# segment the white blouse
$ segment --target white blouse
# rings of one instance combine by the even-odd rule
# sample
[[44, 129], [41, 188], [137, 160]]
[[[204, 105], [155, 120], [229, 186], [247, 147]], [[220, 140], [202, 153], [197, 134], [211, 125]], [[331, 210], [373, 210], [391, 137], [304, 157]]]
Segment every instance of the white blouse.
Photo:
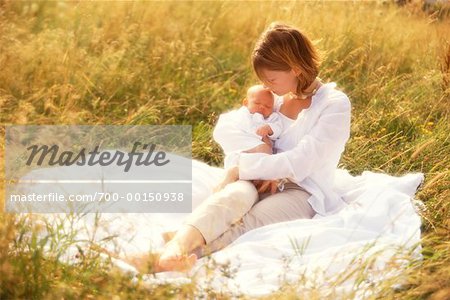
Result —
[[[339, 210], [344, 206], [344, 202], [334, 189], [334, 175], [340, 158], [350, 134], [351, 106], [349, 99], [343, 92], [335, 89], [337, 85], [333, 82], [322, 85], [314, 96], [310, 107], [301, 111], [295, 121], [283, 116], [283, 131], [275, 144], [277, 154], [270, 155], [259, 153], [240, 153], [238, 159], [240, 179], [247, 180], [261, 179], [268, 180], [287, 178], [301, 186], [312, 195], [308, 200], [314, 210], [321, 215], [331, 214]], [[276, 111], [280, 108], [280, 99], [277, 100]], [[226, 124], [221, 124], [221, 128], [227, 128]]]

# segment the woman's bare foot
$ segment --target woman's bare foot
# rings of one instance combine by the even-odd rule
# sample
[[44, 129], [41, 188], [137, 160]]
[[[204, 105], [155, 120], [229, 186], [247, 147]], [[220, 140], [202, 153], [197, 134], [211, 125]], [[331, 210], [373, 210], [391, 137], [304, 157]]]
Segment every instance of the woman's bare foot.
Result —
[[190, 254], [181, 247], [175, 240], [170, 240], [166, 245], [158, 260], [158, 266], [160, 270], [165, 271], [188, 271], [193, 267], [197, 260], [197, 256], [194, 254]]
[[162, 271], [158, 264], [160, 254], [158, 253], [142, 253], [144, 254], [139, 254], [131, 256], [127, 256], [126, 258], [123, 258], [123, 260], [136, 268], [139, 272], [144, 274], [149, 273], [161, 272]]
[[136, 267], [141, 273], [147, 272], [180, 271], [188, 271], [193, 267], [197, 260], [197, 255], [192, 253], [196, 249], [200, 249], [205, 245], [205, 241], [200, 231], [194, 227], [189, 225], [185, 225], [176, 232], [166, 232], [162, 234], [163, 239], [167, 241], [161, 253], [144, 254], [126, 258], [124, 260]]
[[166, 243], [162, 252], [160, 253], [146, 253], [127, 257], [124, 260], [135, 267], [141, 273], [154, 273], [168, 271], [188, 271], [194, 266], [197, 260], [197, 254], [190, 254], [182, 248], [178, 242], [174, 240], [171, 240]]
[[185, 271], [192, 268], [197, 260], [197, 255], [192, 253], [198, 247], [203, 247], [206, 243], [200, 231], [196, 228], [190, 225], [185, 225], [175, 232], [175, 233], [171, 240], [167, 242], [158, 260], [158, 267], [163, 270], [168, 271]]

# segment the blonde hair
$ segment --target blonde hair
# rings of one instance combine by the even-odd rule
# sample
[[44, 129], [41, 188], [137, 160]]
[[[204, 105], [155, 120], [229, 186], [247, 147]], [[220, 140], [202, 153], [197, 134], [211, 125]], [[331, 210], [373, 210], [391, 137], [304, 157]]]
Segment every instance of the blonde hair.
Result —
[[259, 84], [255, 84], [257, 85], [250, 86], [247, 90], [247, 98], [249, 98], [249, 96], [258, 92], [262, 92], [261, 91], [268, 93], [274, 100], [274, 96], [270, 90], [266, 88], [263, 85]]
[[289, 71], [293, 69], [297, 69], [301, 72], [298, 76], [297, 94], [300, 94], [313, 83], [319, 73], [320, 59], [319, 54], [310, 40], [297, 29], [288, 25], [280, 23], [272, 23], [261, 35], [256, 44], [252, 56], [252, 61], [253, 67], [259, 79], [266, 80], [262, 73], [263, 69], [278, 71]]

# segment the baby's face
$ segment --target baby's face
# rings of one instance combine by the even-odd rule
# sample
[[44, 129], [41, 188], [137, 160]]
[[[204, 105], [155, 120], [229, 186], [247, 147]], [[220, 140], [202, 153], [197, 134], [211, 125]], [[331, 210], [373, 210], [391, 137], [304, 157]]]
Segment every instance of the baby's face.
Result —
[[258, 113], [262, 114], [265, 118], [269, 117], [272, 114], [273, 110], [274, 101], [273, 96], [270, 91], [266, 90], [262, 90], [255, 92], [248, 95], [247, 100], [247, 105], [246, 105], [250, 112], [251, 113]]

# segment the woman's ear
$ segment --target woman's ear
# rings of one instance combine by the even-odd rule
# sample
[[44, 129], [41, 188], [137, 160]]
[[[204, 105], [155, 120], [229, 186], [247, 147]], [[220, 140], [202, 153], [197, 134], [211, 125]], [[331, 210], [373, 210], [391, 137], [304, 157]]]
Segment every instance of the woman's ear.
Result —
[[294, 76], [299, 77], [301, 73], [301, 72], [300, 68], [293, 66], [295, 67], [292, 67], [291, 71]]
[[247, 98], [245, 98], [242, 100], [242, 104], [245, 106], [247, 106], [248, 102]]

